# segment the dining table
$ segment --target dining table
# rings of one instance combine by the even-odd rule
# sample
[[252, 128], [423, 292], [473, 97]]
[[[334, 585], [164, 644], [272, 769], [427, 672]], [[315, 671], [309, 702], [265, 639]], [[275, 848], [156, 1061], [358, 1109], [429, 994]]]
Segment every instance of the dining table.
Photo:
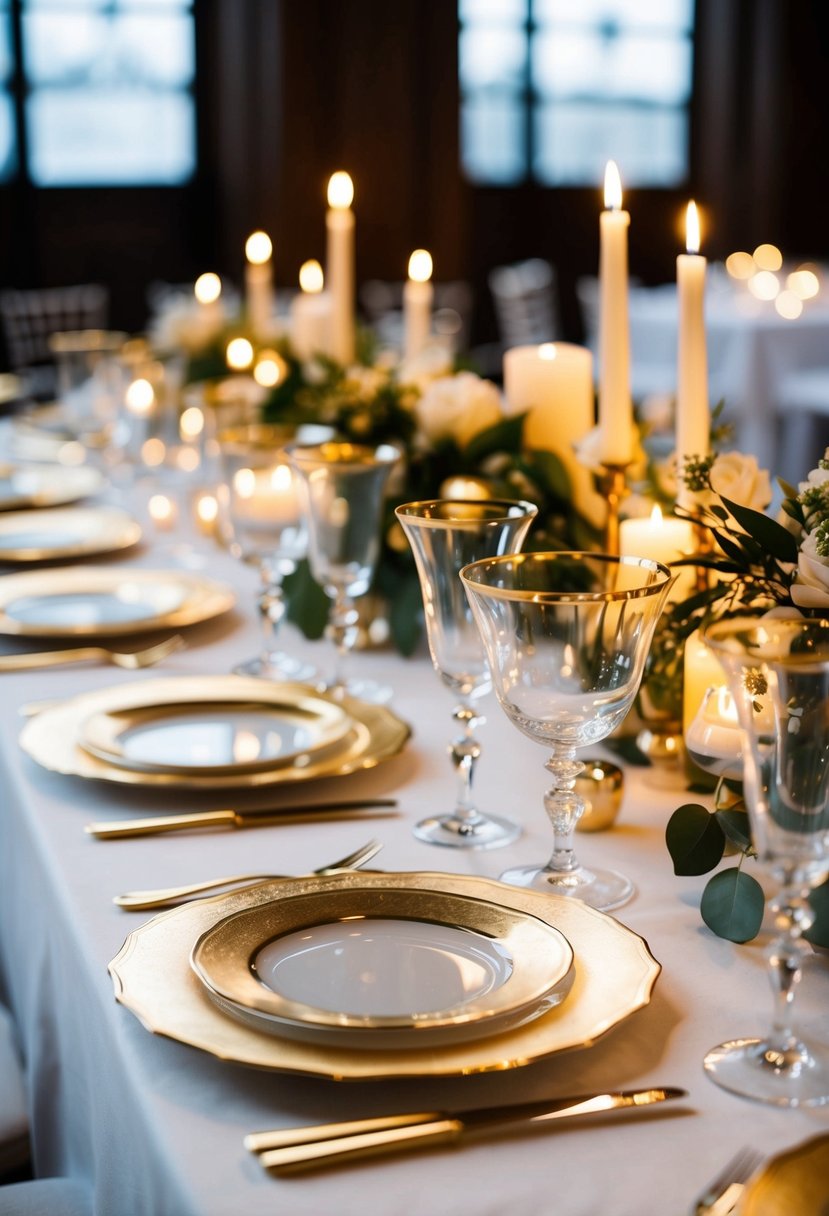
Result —
[[[103, 491], [94, 501], [128, 507], [145, 529], [140, 545], [96, 560], [104, 568], [157, 569], [183, 563], [233, 587], [235, 608], [183, 630], [186, 644], [153, 670], [123, 671], [97, 663], [0, 675], [0, 993], [15, 1017], [25, 1063], [34, 1172], [88, 1182], [97, 1216], [318, 1216], [322, 1213], [451, 1216], [640, 1216], [688, 1212], [712, 1175], [744, 1144], [768, 1157], [829, 1129], [829, 1107], [783, 1109], [738, 1098], [713, 1084], [702, 1069], [706, 1051], [724, 1040], [764, 1033], [772, 1017], [764, 935], [743, 946], [721, 939], [703, 925], [699, 905], [705, 877], [675, 877], [665, 842], [666, 823], [677, 805], [709, 796], [689, 793], [681, 767], [625, 765], [622, 805], [614, 826], [575, 838], [581, 861], [620, 870], [635, 882], [635, 898], [609, 915], [641, 937], [662, 969], [648, 1000], [590, 1041], [530, 1062], [509, 1057], [481, 1072], [368, 1079], [342, 1079], [247, 1066], [151, 1031], [117, 999], [108, 967], [130, 934], [155, 914], [124, 911], [112, 902], [119, 893], [250, 871], [301, 876], [375, 837], [383, 844], [371, 869], [494, 879], [511, 866], [547, 858], [553, 837], [543, 808], [545, 751], [510, 724], [492, 694], [484, 700], [475, 791], [480, 807], [518, 821], [523, 833], [504, 848], [437, 847], [413, 836], [417, 820], [452, 808], [455, 781], [447, 754], [453, 700], [432, 667], [425, 645], [404, 659], [387, 644], [360, 649], [348, 659], [355, 673], [393, 688], [390, 707], [412, 730], [401, 752], [370, 769], [276, 790], [274, 802], [393, 798], [398, 806], [381, 818], [270, 823], [242, 829], [212, 828], [104, 841], [86, 833], [87, 823], [263, 802], [261, 793], [131, 786], [50, 771], [22, 752], [18, 737], [41, 703], [166, 676], [224, 677], [259, 647], [255, 571], [238, 562], [216, 538], [181, 518], [177, 536], [153, 526], [141, 480]], [[495, 1132], [460, 1142], [296, 1175], [273, 1175], [243, 1144], [254, 1131], [420, 1110], [459, 1110], [617, 1090], [679, 1086], [688, 1096], [659, 1106]], [[796, 1000], [798, 1016], [824, 1039], [829, 1035], [829, 958], [817, 949], [808, 958]], [[332, 648], [285, 625], [283, 647], [324, 671], [334, 666]], [[0, 637], [2, 655], [44, 648], [27, 638]], [[598, 744], [589, 755], [614, 758]]]

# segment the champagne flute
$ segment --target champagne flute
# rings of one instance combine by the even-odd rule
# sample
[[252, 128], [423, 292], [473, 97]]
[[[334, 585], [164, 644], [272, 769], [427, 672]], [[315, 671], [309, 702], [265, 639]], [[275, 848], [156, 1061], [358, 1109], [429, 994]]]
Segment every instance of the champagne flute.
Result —
[[258, 608], [263, 630], [264, 645], [261, 655], [235, 666], [235, 673], [280, 680], [309, 680], [317, 673], [315, 668], [278, 649], [276, 641], [286, 608], [282, 592], [282, 582], [294, 569], [307, 550], [307, 535], [293, 472], [283, 446], [295, 436], [292, 428], [251, 423], [219, 431], [218, 442], [223, 478], [219, 493], [232, 554], [259, 570], [261, 581]]
[[588, 870], [579, 863], [573, 847], [574, 830], [586, 802], [575, 790], [575, 782], [586, 765], [575, 756], [577, 748], [597, 743], [620, 726], [636, 696], [654, 629], [672, 581], [669, 569], [651, 560], [584, 553], [561, 552], [504, 556], [478, 561], [460, 571], [487, 651], [498, 700], [509, 718], [524, 734], [553, 750], [546, 766], [554, 781], [544, 800], [555, 836], [550, 862], [511, 869], [501, 875], [501, 881], [580, 899], [603, 911], [621, 906], [635, 894], [631, 880], [615, 871]]
[[764, 1038], [741, 1038], [718, 1045], [705, 1056], [704, 1066], [710, 1078], [723, 1088], [744, 1096], [781, 1106], [822, 1105], [829, 1102], [829, 1047], [796, 1033], [793, 1018], [793, 999], [808, 948], [801, 939], [814, 920], [808, 893], [829, 874], [829, 620], [740, 617], [716, 621], [703, 631], [703, 640], [721, 661], [736, 708], [743, 739], [744, 791], [757, 858], [777, 887], [770, 904], [776, 935], [767, 953], [774, 1001], [772, 1030]]
[[288, 457], [297, 475], [309, 534], [309, 561], [313, 577], [321, 584], [332, 603], [328, 631], [336, 649], [337, 659], [333, 678], [324, 687], [335, 696], [352, 695], [371, 701], [388, 700], [392, 690], [373, 681], [345, 679], [345, 661], [357, 641], [359, 614], [354, 600], [368, 593], [380, 552], [380, 526], [388, 477], [400, 459], [399, 449], [386, 443], [375, 446], [332, 440], [316, 444], [292, 443], [287, 448]]
[[415, 836], [430, 843], [459, 847], [489, 848], [509, 843], [520, 834], [520, 827], [508, 819], [482, 814], [472, 802], [473, 773], [481, 750], [474, 729], [485, 721], [473, 704], [492, 690], [492, 681], [483, 646], [459, 573], [462, 567], [480, 558], [518, 551], [538, 509], [530, 503], [495, 499], [476, 501], [443, 499], [403, 504], [394, 511], [412, 547], [424, 602], [427, 636], [434, 669], [458, 700], [452, 716], [462, 731], [448, 749], [459, 781], [455, 809], [449, 814], [429, 817], [414, 826]]

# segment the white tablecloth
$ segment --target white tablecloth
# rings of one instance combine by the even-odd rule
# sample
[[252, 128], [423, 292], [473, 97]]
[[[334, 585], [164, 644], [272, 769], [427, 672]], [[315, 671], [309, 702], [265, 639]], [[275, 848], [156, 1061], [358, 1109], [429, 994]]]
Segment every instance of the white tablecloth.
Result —
[[[97, 667], [2, 676], [0, 750], [0, 983], [20, 1024], [29, 1073], [34, 1155], [38, 1172], [91, 1179], [99, 1216], [270, 1216], [404, 1214], [509, 1216], [637, 1216], [685, 1211], [711, 1172], [747, 1141], [771, 1153], [827, 1127], [829, 1111], [787, 1111], [754, 1104], [720, 1091], [702, 1073], [704, 1051], [725, 1039], [763, 1031], [771, 1010], [762, 944], [739, 947], [712, 937], [699, 920], [698, 901], [705, 879], [675, 879], [664, 843], [664, 825], [685, 790], [661, 787], [654, 772], [628, 771], [625, 804], [615, 831], [576, 837], [584, 861], [616, 867], [634, 878], [639, 894], [617, 916], [646, 939], [663, 969], [651, 1003], [590, 1048], [504, 1073], [423, 1082], [345, 1083], [260, 1072], [209, 1057], [187, 1046], [152, 1036], [114, 997], [106, 966], [140, 918], [112, 906], [114, 893], [248, 870], [305, 871], [377, 834], [385, 845], [377, 863], [390, 870], [429, 869], [496, 876], [508, 865], [543, 858], [551, 843], [540, 799], [546, 783], [542, 750], [518, 734], [491, 701], [477, 783], [480, 805], [520, 819], [525, 835], [511, 847], [485, 852], [448, 851], [415, 841], [410, 830], [416, 819], [450, 805], [454, 784], [445, 752], [450, 730], [450, 701], [425, 657], [407, 661], [376, 651], [355, 660], [362, 670], [395, 686], [394, 709], [415, 728], [406, 753], [376, 769], [340, 782], [338, 795], [396, 794], [400, 817], [371, 823], [335, 822], [101, 842], [84, 835], [85, 822], [218, 801], [125, 789], [48, 774], [22, 755], [17, 745], [22, 703], [153, 676]], [[281, 1179], [268, 1176], [242, 1146], [246, 1131], [409, 1109], [500, 1103], [607, 1088], [673, 1084], [688, 1089], [689, 1099], [648, 1115], [607, 1117], [442, 1150], [365, 1163], [343, 1171]], [[238, 585], [238, 612], [188, 632], [189, 648], [164, 663], [163, 674], [223, 673], [258, 646], [252, 606], [255, 577], [218, 549], [209, 549], [209, 571]], [[798, 1001], [804, 1020], [828, 1034], [829, 966], [817, 954], [810, 962]], [[288, 632], [295, 649], [326, 667], [332, 659], [326, 643], [309, 644]], [[146, 566], [162, 560], [150, 547], [130, 560]], [[291, 798], [330, 795], [331, 787], [291, 791]], [[6, 640], [4, 650], [25, 648]]]

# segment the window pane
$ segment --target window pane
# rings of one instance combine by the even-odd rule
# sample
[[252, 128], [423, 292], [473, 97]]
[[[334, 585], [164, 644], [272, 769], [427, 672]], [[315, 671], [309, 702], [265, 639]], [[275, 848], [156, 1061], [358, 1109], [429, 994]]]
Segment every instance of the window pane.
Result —
[[8, 4], [0, 3], [0, 81], [5, 82], [9, 80], [13, 69], [13, 60], [11, 44], [11, 37], [8, 8]]
[[191, 8], [194, 0], [23, 0], [24, 8], [41, 10], [54, 9], [89, 11], [117, 8], [119, 11], [163, 8], [179, 10]]
[[623, 187], [674, 186], [686, 179], [688, 123], [685, 109], [653, 108], [615, 103], [558, 102], [553, 105], [540, 106], [535, 115], [535, 151], [533, 169], [539, 180], [548, 185], [601, 185], [607, 160], [614, 159], [619, 164]]
[[16, 141], [13, 109], [11, 99], [8, 93], [3, 90], [0, 94], [0, 181], [6, 181], [15, 173], [17, 166]]
[[30, 149], [30, 172], [35, 186], [118, 184], [178, 184], [187, 179], [194, 170], [195, 131], [192, 99], [186, 93], [157, 91], [135, 88], [44, 88], [36, 90], [26, 102], [26, 115]]
[[459, 47], [459, 62], [461, 87], [471, 90], [496, 85], [506, 85], [514, 88], [521, 84], [526, 63], [527, 45], [526, 35], [523, 31], [497, 27], [493, 28], [480, 28], [461, 32]]
[[48, 83], [74, 85], [109, 82], [113, 84], [184, 85], [192, 81], [195, 63], [192, 21], [187, 14], [155, 14], [127, 15], [112, 19], [100, 14], [61, 14], [39, 12], [24, 17], [25, 72], [33, 85]]
[[588, 33], [561, 30], [539, 33], [533, 38], [532, 53], [533, 84], [538, 91], [549, 97], [582, 97], [636, 99], [672, 105], [684, 103], [691, 93], [692, 51], [690, 40], [683, 38], [628, 36], [601, 38]]
[[555, 22], [572, 25], [597, 26], [610, 24], [625, 27], [663, 29], [673, 31], [690, 31], [693, 24], [693, 0], [578, 0], [577, 5], [571, 0], [535, 0], [533, 12], [537, 23]]
[[527, 0], [460, 0], [459, 7], [459, 15], [462, 22], [476, 23], [493, 21], [508, 24], [519, 24], [527, 19]]
[[519, 95], [495, 96], [491, 95], [474, 95], [464, 100], [461, 107], [463, 167], [468, 177], [474, 181], [505, 185], [517, 183], [526, 176], [523, 133], [524, 103]]

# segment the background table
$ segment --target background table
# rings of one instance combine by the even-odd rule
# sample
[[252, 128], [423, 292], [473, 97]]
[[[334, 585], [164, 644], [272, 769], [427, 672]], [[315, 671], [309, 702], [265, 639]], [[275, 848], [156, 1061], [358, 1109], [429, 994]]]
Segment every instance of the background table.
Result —
[[[82, 829], [91, 820], [213, 804], [218, 800], [90, 783], [45, 772], [24, 757], [17, 746], [22, 703], [155, 676], [94, 667], [0, 676], [0, 981], [21, 1027], [29, 1072], [34, 1156], [38, 1172], [91, 1179], [100, 1216], [213, 1216], [342, 1213], [514, 1216], [627, 1216], [685, 1211], [704, 1182], [742, 1144], [750, 1142], [769, 1154], [829, 1127], [829, 1110], [785, 1111], [753, 1104], [715, 1088], [701, 1070], [704, 1051], [724, 1039], [765, 1031], [771, 1006], [762, 941], [741, 948], [713, 937], [699, 920], [698, 901], [705, 879], [675, 879], [664, 843], [664, 827], [671, 810], [687, 797], [682, 787], [660, 784], [655, 770], [628, 770], [625, 803], [615, 831], [576, 837], [584, 862], [616, 866], [636, 880], [638, 895], [616, 915], [645, 938], [664, 969], [651, 1003], [591, 1047], [512, 1071], [464, 1078], [386, 1083], [343, 1083], [255, 1071], [151, 1035], [114, 997], [106, 966], [143, 914], [125, 914], [110, 903], [115, 893], [254, 869], [302, 873], [377, 834], [385, 844], [377, 863], [390, 870], [429, 869], [496, 877], [506, 866], [544, 857], [552, 844], [541, 801], [546, 782], [543, 751], [512, 728], [491, 698], [476, 789], [482, 806], [520, 819], [525, 833], [512, 847], [486, 852], [443, 850], [414, 840], [412, 823], [452, 802], [453, 779], [446, 753], [451, 703], [424, 654], [410, 661], [377, 650], [354, 659], [361, 671], [395, 686], [394, 709], [415, 728], [405, 753], [375, 770], [312, 788], [291, 787], [290, 799], [394, 794], [401, 802], [397, 819], [184, 834], [108, 842], [91, 840]], [[245, 1132], [283, 1125], [372, 1115], [395, 1110], [490, 1104], [601, 1089], [653, 1085], [682, 1085], [690, 1097], [651, 1114], [620, 1115], [505, 1136], [452, 1149], [377, 1160], [326, 1174], [273, 1179], [242, 1146]], [[187, 631], [188, 648], [167, 661], [157, 674], [223, 674], [257, 649], [253, 574], [204, 539], [211, 574], [235, 583], [240, 596], [236, 613]], [[813, 956], [798, 998], [800, 1013], [826, 1037], [829, 972], [825, 956]], [[310, 644], [289, 632], [295, 650], [326, 668], [333, 657], [325, 643]], [[129, 559], [138, 566], [161, 564], [162, 536]], [[27, 648], [7, 639], [3, 651]]]

